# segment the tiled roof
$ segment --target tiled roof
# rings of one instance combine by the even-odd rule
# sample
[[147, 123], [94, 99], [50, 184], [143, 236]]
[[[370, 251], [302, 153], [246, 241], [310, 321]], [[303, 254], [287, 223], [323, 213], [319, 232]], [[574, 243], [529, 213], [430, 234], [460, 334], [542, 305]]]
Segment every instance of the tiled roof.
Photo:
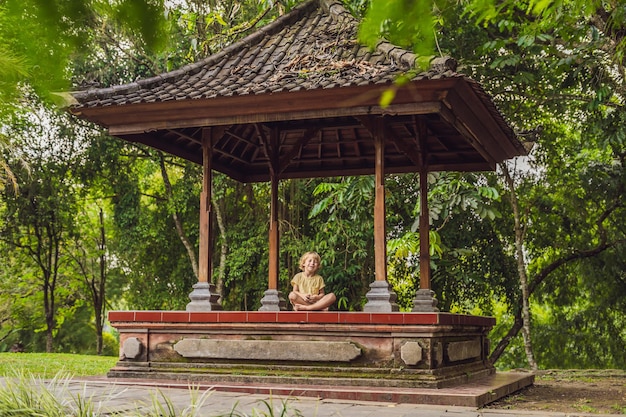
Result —
[[[236, 96], [387, 83], [392, 83], [397, 76], [414, 68], [416, 56], [411, 52], [395, 46], [387, 42], [380, 42], [374, 51], [357, 42], [358, 21], [335, 0], [314, 0], [300, 6], [249, 36], [212, 56], [174, 71], [121, 86], [78, 92], [73, 94], [82, 107], [143, 103], [203, 98], [207, 99], [223, 96]], [[414, 79], [450, 77], [456, 77], [454, 60], [441, 60], [428, 71], [415, 75]]]
[[[244, 182], [268, 181], [274, 173], [282, 179], [346, 175], [373, 174], [376, 161], [374, 135], [383, 136], [385, 173], [415, 172], [421, 169], [473, 171], [494, 169], [497, 162], [527, 153], [490, 98], [478, 83], [456, 72], [456, 62], [449, 58], [436, 58], [427, 72], [415, 71], [415, 54], [382, 41], [374, 51], [357, 42], [358, 23], [337, 0], [311, 0], [238, 42], [203, 60], [170, 72], [124, 85], [72, 93], [77, 102], [70, 110], [73, 114], [108, 128], [109, 133], [128, 141], [142, 143], [197, 163], [203, 163], [203, 142], [211, 136], [211, 168]], [[382, 92], [397, 87], [394, 102], [388, 107], [380, 106]], [[412, 80], [400, 88], [393, 84], [397, 77], [408, 72]]]

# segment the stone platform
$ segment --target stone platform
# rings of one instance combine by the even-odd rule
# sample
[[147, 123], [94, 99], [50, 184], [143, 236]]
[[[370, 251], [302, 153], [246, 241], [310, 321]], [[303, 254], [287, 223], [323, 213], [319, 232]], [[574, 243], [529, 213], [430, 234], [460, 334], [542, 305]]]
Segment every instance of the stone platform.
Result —
[[[321, 396], [334, 399], [339, 395], [350, 396], [356, 389], [363, 400], [370, 395], [377, 398], [413, 398], [409, 402], [428, 403], [417, 389], [427, 389], [427, 397], [439, 389], [462, 386], [499, 377], [487, 358], [489, 347], [487, 334], [495, 323], [494, 318], [443, 313], [290, 312], [238, 312], [226, 311], [204, 312], [170, 311], [118, 311], [109, 313], [109, 322], [120, 331], [120, 360], [108, 373], [108, 378], [123, 378], [163, 380], [228, 387], [247, 387], [251, 392], [262, 393], [262, 389], [290, 391], [299, 386], [299, 395]], [[479, 402], [495, 400], [534, 382], [526, 376], [506, 381], [502, 389], [489, 391]], [[432, 404], [463, 405], [452, 401]]]

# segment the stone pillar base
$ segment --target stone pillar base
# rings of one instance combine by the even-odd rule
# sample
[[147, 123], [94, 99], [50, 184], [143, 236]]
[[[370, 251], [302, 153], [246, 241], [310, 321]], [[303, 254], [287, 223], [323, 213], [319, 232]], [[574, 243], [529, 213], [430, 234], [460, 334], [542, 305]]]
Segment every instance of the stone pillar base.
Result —
[[261, 301], [261, 306], [258, 311], [283, 311], [287, 310], [287, 305], [285, 300], [282, 296], [281, 291], [268, 289], [264, 294], [265, 294]]
[[440, 310], [436, 307], [438, 302], [433, 291], [429, 289], [421, 289], [417, 291], [413, 301], [414, 306], [412, 310], [414, 312], [437, 312]]
[[193, 285], [193, 290], [189, 295], [191, 302], [187, 304], [186, 311], [209, 311], [222, 310], [222, 306], [218, 302], [220, 295], [216, 293], [214, 284], [205, 282], [199, 282]]
[[396, 303], [397, 295], [392, 289], [388, 281], [384, 280], [385, 281], [375, 281], [370, 284], [370, 290], [366, 295], [367, 300], [368, 300], [363, 309], [364, 312], [391, 312], [400, 311]]

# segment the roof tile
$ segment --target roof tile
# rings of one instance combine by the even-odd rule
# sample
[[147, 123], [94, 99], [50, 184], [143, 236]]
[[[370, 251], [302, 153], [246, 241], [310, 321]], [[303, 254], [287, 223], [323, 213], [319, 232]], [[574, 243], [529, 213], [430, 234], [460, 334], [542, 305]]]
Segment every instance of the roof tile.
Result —
[[[337, 0], [312, 0], [223, 50], [202, 60], [167, 73], [120, 86], [72, 93], [79, 104], [75, 107], [89, 107], [116, 104], [178, 100], [287, 91], [293, 91], [392, 82], [396, 76], [414, 67], [416, 55], [384, 41], [380, 42], [374, 52], [356, 42], [358, 23]], [[419, 74], [419, 78], [450, 77], [461, 76], [452, 72], [438, 73], [436, 69], [430, 72]], [[447, 71], [445, 65], [439, 70]]]

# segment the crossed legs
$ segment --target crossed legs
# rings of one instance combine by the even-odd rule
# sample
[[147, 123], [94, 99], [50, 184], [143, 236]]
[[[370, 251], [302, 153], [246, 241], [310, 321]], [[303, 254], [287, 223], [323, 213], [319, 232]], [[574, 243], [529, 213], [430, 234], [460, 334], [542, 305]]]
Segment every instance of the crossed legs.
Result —
[[323, 297], [318, 300], [313, 302], [309, 300], [304, 299], [294, 292], [289, 293], [289, 299], [293, 307], [294, 311], [312, 311], [327, 310], [336, 300], [336, 296], [332, 293], [325, 294]]

